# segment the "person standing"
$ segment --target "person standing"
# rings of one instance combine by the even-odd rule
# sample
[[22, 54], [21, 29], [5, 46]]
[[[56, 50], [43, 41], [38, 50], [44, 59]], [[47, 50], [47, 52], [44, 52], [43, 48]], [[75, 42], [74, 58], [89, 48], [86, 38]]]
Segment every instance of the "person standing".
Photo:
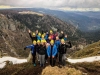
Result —
[[47, 54], [50, 60], [50, 64], [53, 68], [55, 66], [56, 58], [55, 57], [57, 53], [57, 48], [55, 44], [54, 45], [54, 40], [52, 40], [51, 39], [50, 44], [47, 49]]
[[40, 62], [39, 57], [39, 50], [41, 45], [40, 40], [37, 40], [36, 51], [36, 55], [38, 63]]
[[59, 36], [59, 39], [64, 39], [65, 35], [63, 31], [62, 30]]
[[59, 52], [60, 40], [58, 36], [56, 36], [55, 44], [57, 48], [57, 51], [56, 58], [58, 58], [59, 54], [58, 50]]
[[64, 39], [61, 39], [61, 45], [59, 47], [59, 67], [64, 66], [65, 66], [66, 56], [66, 52], [67, 48], [71, 48], [72, 46], [70, 41], [67, 43], [70, 45], [65, 44], [65, 43]]
[[36, 59], [36, 41], [33, 41], [33, 44], [25, 47], [24, 50], [26, 50], [28, 48], [32, 49], [31, 50], [32, 58], [32, 62], [35, 67], [36, 65], [35, 61]]
[[45, 63], [45, 59], [46, 49], [45, 40], [41, 40], [41, 44], [38, 50], [39, 58], [41, 68], [42, 67], [43, 67]]

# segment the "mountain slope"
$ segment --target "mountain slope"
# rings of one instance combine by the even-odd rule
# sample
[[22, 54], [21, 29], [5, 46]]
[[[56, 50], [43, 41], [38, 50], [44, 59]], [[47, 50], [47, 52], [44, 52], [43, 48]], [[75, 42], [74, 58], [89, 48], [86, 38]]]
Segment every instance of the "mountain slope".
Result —
[[82, 50], [77, 51], [74, 53], [70, 55], [74, 58], [76, 58], [89, 57], [92, 56], [99, 56], [100, 54], [100, 41], [89, 45]]
[[[40, 31], [44, 30], [45, 31], [49, 31], [51, 28], [53, 31], [57, 31], [58, 28], [60, 33], [60, 30], [63, 30], [64, 32], [64, 33], [68, 34], [68, 39], [72, 40], [70, 41], [80, 40], [81, 38], [81, 32], [78, 30], [73, 26], [64, 22], [61, 20], [55, 17], [43, 14], [44, 15], [40, 15], [36, 13], [31, 12], [31, 15], [29, 11], [28, 14], [24, 14], [25, 12], [23, 14], [18, 11], [8, 10], [1, 10], [0, 13], [1, 13], [0, 16], [0, 42], [3, 42], [1, 43], [0, 44], [0, 51], [5, 55], [7, 55], [19, 57], [27, 57], [29, 52], [29, 50], [25, 51], [22, 49], [26, 46], [32, 44], [28, 33], [28, 29], [32, 29], [30, 30], [35, 31], [37, 28]], [[81, 40], [82, 42], [84, 41], [82, 40]], [[74, 33], [74, 35], [72, 34]], [[73, 35], [73, 38], [72, 36]]]
[[[16, 56], [17, 57], [24, 56], [28, 55], [27, 51], [25, 52], [23, 50], [24, 46], [30, 43], [29, 36], [27, 32], [26, 33], [27, 28], [19, 22], [12, 19], [8, 19], [5, 15], [1, 14], [0, 15], [0, 51], [5, 55], [6, 54], [7, 55]], [[25, 54], [22, 53], [24, 52]], [[24, 28], [21, 28], [22, 27]]]

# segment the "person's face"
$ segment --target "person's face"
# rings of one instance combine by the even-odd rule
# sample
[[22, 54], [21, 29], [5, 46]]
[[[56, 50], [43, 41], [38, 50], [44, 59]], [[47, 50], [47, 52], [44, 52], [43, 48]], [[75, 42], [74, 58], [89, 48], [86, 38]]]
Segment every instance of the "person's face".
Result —
[[61, 40], [61, 44], [64, 44], [66, 42], [62, 41]]
[[41, 45], [45, 45], [45, 42], [42, 42]]
[[60, 32], [63, 34], [63, 31]]
[[48, 37], [49, 40], [51, 40], [51, 37]]
[[51, 45], [54, 45], [52, 42]]
[[48, 32], [45, 33], [48, 34]]
[[37, 44], [40, 45], [39, 41]]
[[59, 37], [57, 35], [56, 40], [59, 40]]
[[44, 37], [46, 35], [44, 32]]
[[36, 30], [36, 33], [38, 33], [38, 30]]
[[36, 45], [36, 43], [32, 43], [35, 45]]

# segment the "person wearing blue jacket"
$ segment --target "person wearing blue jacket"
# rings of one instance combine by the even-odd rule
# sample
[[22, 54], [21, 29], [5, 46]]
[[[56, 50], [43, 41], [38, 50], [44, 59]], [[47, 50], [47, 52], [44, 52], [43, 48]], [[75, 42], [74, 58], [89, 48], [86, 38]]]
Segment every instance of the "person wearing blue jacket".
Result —
[[54, 45], [54, 40], [52, 40], [51, 39], [50, 44], [47, 49], [47, 54], [50, 59], [50, 64], [53, 68], [55, 66], [56, 58], [55, 57], [57, 53], [57, 48], [55, 44]]
[[[58, 36], [56, 36], [55, 44], [57, 48], [57, 52], [59, 51], [59, 47], [61, 43]], [[56, 54], [56, 58], [58, 58], [59, 53]]]
[[37, 38], [37, 40], [41, 40], [41, 33], [38, 33]]
[[31, 49], [32, 58], [32, 62], [35, 67], [36, 65], [35, 61], [36, 59], [36, 41], [33, 41], [33, 44], [25, 47], [24, 50], [28, 49], [27, 48]]
[[59, 44], [60, 46], [60, 41], [58, 36], [56, 36], [55, 44], [58, 50]]

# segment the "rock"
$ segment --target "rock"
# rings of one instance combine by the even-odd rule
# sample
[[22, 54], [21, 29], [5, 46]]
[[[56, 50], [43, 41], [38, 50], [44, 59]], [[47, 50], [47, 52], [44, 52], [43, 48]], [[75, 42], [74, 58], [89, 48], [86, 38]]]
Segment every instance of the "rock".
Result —
[[27, 59], [27, 62], [30, 62], [32, 58], [31, 52], [31, 50]]

